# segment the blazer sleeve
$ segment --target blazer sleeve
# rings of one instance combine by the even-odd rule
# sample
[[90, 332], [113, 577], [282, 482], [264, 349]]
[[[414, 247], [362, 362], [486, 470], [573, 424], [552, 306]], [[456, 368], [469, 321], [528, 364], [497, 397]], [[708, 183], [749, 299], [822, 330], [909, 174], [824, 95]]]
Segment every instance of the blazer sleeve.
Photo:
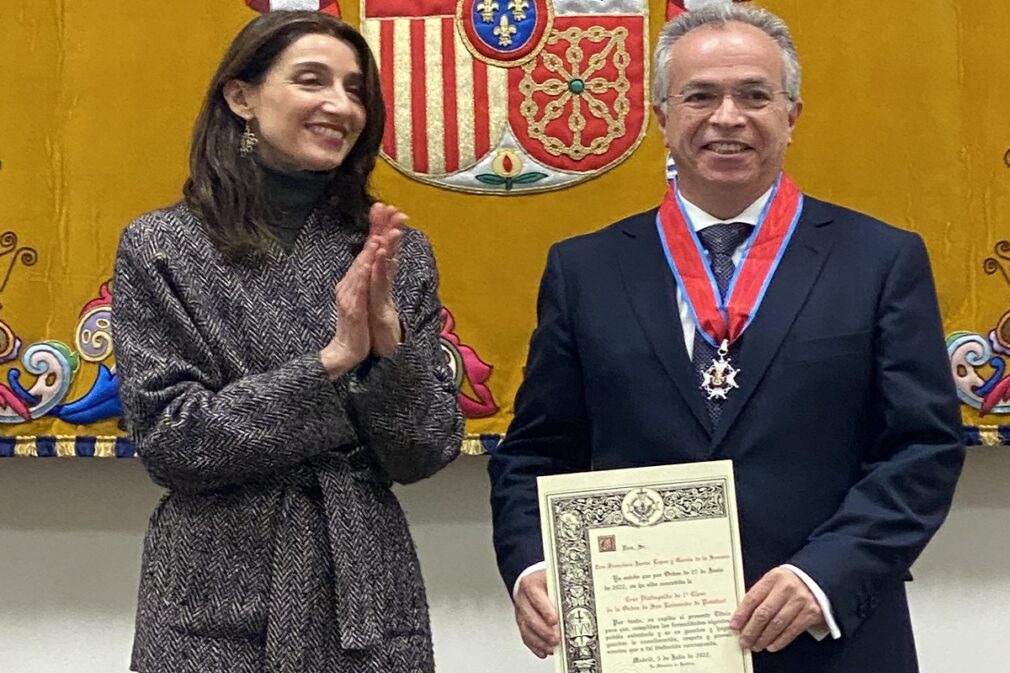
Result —
[[572, 323], [560, 247], [551, 247], [540, 287], [537, 305], [537, 326], [531, 338], [524, 379], [517, 394], [514, 418], [502, 443], [491, 453], [488, 468], [491, 484], [491, 501], [493, 520], [493, 538], [500, 572], [510, 596], [516, 580], [523, 570], [544, 559], [541, 535], [536, 477], [542, 475], [586, 471], [590, 464], [589, 421], [584, 401], [582, 367]]
[[183, 270], [173, 267], [167, 237], [157, 232], [169, 224], [158, 219], [172, 216], [152, 213], [131, 224], [122, 235], [116, 259], [113, 302], [114, 342], [124, 415], [134, 446], [155, 483], [179, 491], [207, 491], [268, 477], [337, 446], [355, 444], [358, 437], [341, 401], [340, 385], [329, 381], [317, 352], [295, 358], [275, 370], [225, 382], [216, 355], [198, 326], [193, 312], [199, 310], [198, 302], [183, 303], [177, 289]]
[[851, 635], [876, 605], [880, 594], [908, 578], [908, 569], [947, 516], [964, 457], [959, 407], [950, 373], [937, 302], [926, 250], [920, 237], [906, 234], [893, 260], [878, 303], [875, 340], [876, 414], [876, 441], [869, 452], [861, 479], [851, 488], [837, 512], [812, 533], [806, 545], [788, 561], [808, 573], [827, 594], [844, 635]]
[[395, 481], [409, 483], [428, 477], [456, 458], [460, 452], [464, 423], [458, 401], [458, 391], [440, 344], [441, 306], [438, 295], [438, 275], [430, 244], [420, 231], [406, 230], [400, 253], [401, 265], [396, 279], [402, 283], [395, 293], [402, 326], [401, 344], [391, 358], [373, 358], [352, 378], [349, 388], [349, 406], [363, 441], [375, 454], [388, 475]]

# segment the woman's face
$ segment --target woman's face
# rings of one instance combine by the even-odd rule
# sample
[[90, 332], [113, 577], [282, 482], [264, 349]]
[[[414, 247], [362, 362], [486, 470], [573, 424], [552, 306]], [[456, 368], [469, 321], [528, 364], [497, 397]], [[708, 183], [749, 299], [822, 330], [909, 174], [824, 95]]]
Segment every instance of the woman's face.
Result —
[[254, 86], [236, 80], [225, 87], [225, 96], [233, 111], [249, 121], [259, 140], [257, 150], [265, 163], [280, 169], [317, 171], [334, 169], [342, 164], [365, 126], [364, 79], [355, 51], [345, 42], [327, 34], [310, 34], [299, 38], [285, 49], [267, 72], [262, 83]]

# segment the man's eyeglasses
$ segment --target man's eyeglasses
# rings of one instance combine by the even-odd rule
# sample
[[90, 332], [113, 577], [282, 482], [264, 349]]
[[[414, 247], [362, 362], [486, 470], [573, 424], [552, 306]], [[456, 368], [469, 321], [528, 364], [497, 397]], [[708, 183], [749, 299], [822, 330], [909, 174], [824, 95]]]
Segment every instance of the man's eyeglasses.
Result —
[[725, 97], [729, 95], [739, 109], [754, 111], [764, 109], [772, 103], [776, 95], [784, 95], [790, 100], [788, 92], [760, 85], [748, 85], [733, 88], [727, 91], [719, 88], [692, 89], [680, 94], [670, 94], [664, 102], [671, 101], [693, 110], [706, 111], [713, 111], [720, 107]]

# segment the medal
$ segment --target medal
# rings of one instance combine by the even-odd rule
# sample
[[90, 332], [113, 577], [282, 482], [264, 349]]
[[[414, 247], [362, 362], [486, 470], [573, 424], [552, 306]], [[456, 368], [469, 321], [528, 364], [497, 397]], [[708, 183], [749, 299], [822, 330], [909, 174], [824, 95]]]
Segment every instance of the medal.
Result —
[[664, 253], [682, 296], [687, 304], [701, 337], [719, 351], [704, 373], [700, 388], [711, 399], [725, 400], [732, 390], [739, 388], [737, 378], [740, 373], [727, 356], [730, 348], [739, 338], [754, 318], [764, 298], [768, 287], [795, 229], [802, 211], [803, 197], [795, 183], [783, 173], [779, 176], [730, 280], [725, 297], [721, 297], [716, 280], [706, 259], [702, 244], [686, 213], [676, 183], [670, 186], [657, 213], [657, 228]]
[[739, 370], [730, 364], [730, 359], [726, 357], [728, 353], [729, 340], [724, 340], [717, 353], [718, 357], [712, 360], [711, 364], [703, 373], [703, 381], [701, 387], [708, 395], [708, 399], [725, 399], [730, 390], [739, 387], [735, 380]]

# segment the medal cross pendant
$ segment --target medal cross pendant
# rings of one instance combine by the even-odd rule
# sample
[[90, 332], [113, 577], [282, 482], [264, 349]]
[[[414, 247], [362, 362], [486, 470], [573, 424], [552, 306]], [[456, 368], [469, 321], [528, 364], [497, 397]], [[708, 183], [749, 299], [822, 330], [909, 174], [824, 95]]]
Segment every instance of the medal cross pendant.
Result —
[[729, 344], [728, 340], [723, 340], [717, 352], [717, 357], [713, 359], [711, 364], [703, 373], [703, 380], [700, 388], [708, 395], [708, 399], [726, 399], [728, 394], [732, 389], [739, 388], [736, 378], [740, 371], [731, 365], [730, 360], [727, 356]]

